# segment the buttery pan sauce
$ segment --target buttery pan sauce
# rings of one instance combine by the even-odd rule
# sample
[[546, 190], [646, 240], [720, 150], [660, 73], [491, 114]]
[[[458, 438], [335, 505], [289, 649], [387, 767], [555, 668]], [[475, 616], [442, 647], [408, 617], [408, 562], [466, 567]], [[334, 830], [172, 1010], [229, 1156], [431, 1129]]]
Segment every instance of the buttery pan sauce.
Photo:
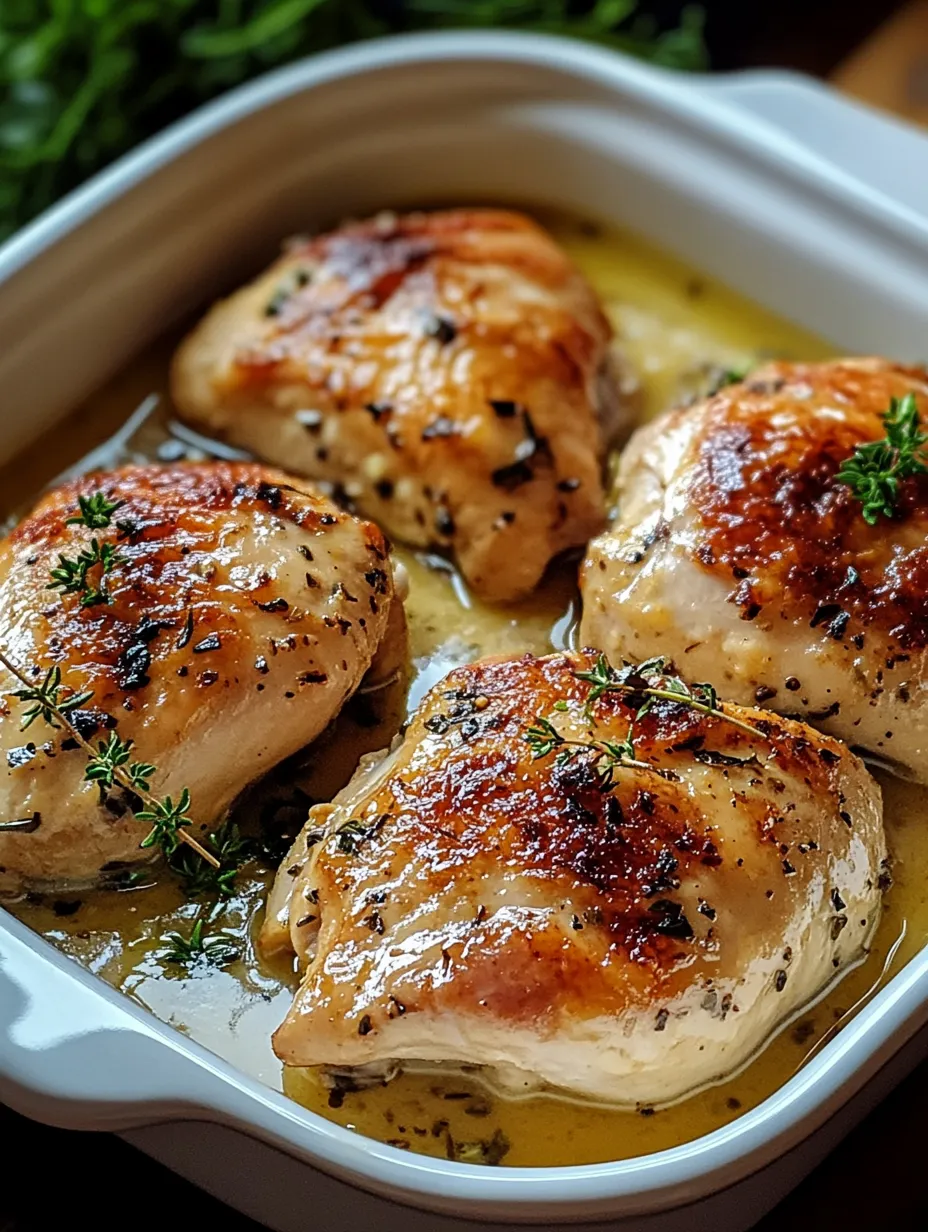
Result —
[[[360, 753], [386, 745], [406, 710], [401, 689], [355, 699], [331, 729], [296, 762], [282, 767], [236, 805], [236, 819], [263, 851], [240, 872], [234, 897], [214, 906], [185, 900], [175, 885], [144, 875], [128, 889], [21, 900], [11, 910], [68, 954], [187, 1035], [323, 1116], [366, 1135], [418, 1152], [479, 1162], [532, 1166], [576, 1164], [622, 1159], [677, 1145], [722, 1126], [773, 1093], [928, 941], [928, 791], [881, 776], [894, 880], [872, 951], [842, 982], [801, 1014], [740, 1074], [664, 1110], [615, 1111], [544, 1095], [505, 1100], [483, 1085], [478, 1074], [451, 1070], [403, 1074], [387, 1084], [360, 1090], [332, 1089], [313, 1071], [282, 1073], [269, 1042], [287, 1007], [297, 980], [290, 966], [271, 971], [257, 961], [253, 940], [274, 864], [302, 822], [308, 801], [329, 798], [348, 778]], [[702, 388], [712, 368], [737, 368], [765, 356], [820, 358], [829, 354], [824, 345], [631, 237], [558, 218], [545, 220], [600, 293], [617, 330], [641, 418], [658, 413], [689, 392]], [[399, 550], [412, 578], [408, 603], [412, 663], [409, 707], [453, 666], [488, 653], [546, 652], [573, 644], [576, 617], [575, 562], [561, 565], [529, 603], [492, 609], [471, 598], [460, 579], [443, 559]], [[171, 426], [165, 386], [173, 338], [156, 345], [80, 410], [59, 432], [0, 471], [9, 514], [88, 449], [79, 469], [153, 458], [199, 457], [210, 446]], [[237, 939], [241, 957], [225, 968], [202, 963], [185, 972], [164, 961], [165, 933], [187, 934], [198, 913]], [[148, 399], [149, 404], [126, 425], [127, 413]]]

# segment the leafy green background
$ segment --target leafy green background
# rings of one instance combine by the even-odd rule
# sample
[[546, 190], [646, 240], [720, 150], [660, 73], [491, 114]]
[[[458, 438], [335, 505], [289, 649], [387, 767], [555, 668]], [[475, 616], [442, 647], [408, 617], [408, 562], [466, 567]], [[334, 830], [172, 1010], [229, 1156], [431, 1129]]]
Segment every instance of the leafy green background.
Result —
[[677, 27], [662, 30], [635, 0], [185, 0], [0, 0], [0, 238], [7, 236], [63, 194], [142, 139], [216, 94], [265, 70], [301, 56], [359, 39], [415, 29], [492, 26], [561, 33], [613, 46], [661, 64], [686, 69], [705, 67], [701, 10], [686, 8]]

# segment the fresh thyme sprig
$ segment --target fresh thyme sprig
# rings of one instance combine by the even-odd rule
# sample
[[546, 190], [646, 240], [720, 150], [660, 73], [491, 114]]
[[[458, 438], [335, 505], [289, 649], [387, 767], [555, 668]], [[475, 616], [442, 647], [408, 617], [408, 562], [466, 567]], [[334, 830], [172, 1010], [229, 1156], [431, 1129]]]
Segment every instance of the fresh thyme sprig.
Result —
[[169, 867], [180, 877], [187, 895], [193, 897], [213, 893], [221, 897], [227, 897], [234, 893], [236, 876], [240, 868], [253, 854], [253, 844], [241, 835], [238, 825], [229, 819], [206, 839], [205, 845], [214, 852], [219, 862], [219, 868], [206, 864], [191, 851], [180, 847], [168, 860]]
[[[69, 558], [61, 553], [58, 557], [59, 564], [51, 570], [47, 589], [60, 589], [63, 595], [73, 593], [80, 595], [81, 608], [112, 603], [105, 582], [105, 577], [122, 558], [118, 554], [114, 545], [107, 542], [101, 544], [95, 536], [87, 548], [82, 549], [75, 558]], [[99, 566], [98, 580], [94, 582], [89, 572]]]
[[129, 761], [133, 743], [132, 739], [125, 741], [121, 740], [115, 732], [111, 732], [106, 742], [98, 742], [98, 754], [89, 759], [84, 775], [85, 780], [98, 783], [102, 792], [113, 787], [117, 782], [116, 773], [121, 767], [125, 767], [125, 773], [132, 783], [132, 790], [136, 793], [148, 790], [151, 777], [157, 768], [149, 763]]
[[113, 513], [125, 504], [125, 500], [110, 501], [103, 492], [98, 491], [89, 496], [78, 495], [79, 513], [65, 520], [65, 525], [82, 524], [92, 529], [102, 529], [108, 527], [111, 523]]
[[636, 758], [633, 740], [633, 727], [629, 728], [628, 736], [624, 742], [608, 740], [574, 741], [561, 736], [550, 720], [538, 715], [533, 726], [527, 729], [525, 737], [533, 752], [533, 757], [536, 761], [556, 751], [556, 764], [563, 764], [584, 752], [593, 754], [593, 766], [603, 790], [608, 790], [612, 787], [616, 770], [624, 768], [642, 770], [662, 774], [660, 768]]
[[574, 672], [576, 677], [592, 685], [586, 704], [592, 704], [608, 692], [618, 692], [638, 701], [637, 718], [643, 717], [657, 700], [665, 700], [684, 705], [695, 711], [716, 717], [756, 737], [758, 732], [756, 727], [729, 714], [719, 705], [717, 693], [711, 684], [699, 683], [689, 686], [680, 677], [670, 674], [670, 664], [662, 657], [655, 657], [637, 665], [627, 665], [620, 669], [613, 668], [604, 655], [600, 654], [592, 670]]
[[[591, 710], [592, 704], [608, 692], [624, 694], [637, 709], [624, 741], [604, 739], [573, 740], [563, 737], [550, 719], [538, 715], [525, 734], [535, 760], [556, 754], [556, 764], [562, 764], [584, 752], [592, 756], [592, 763], [602, 789], [609, 790], [614, 784], [616, 771], [622, 769], [644, 770], [666, 777], [668, 772], [637, 757], [635, 745], [635, 723], [650, 711], [656, 701], [667, 700], [720, 719], [756, 737], [759, 733], [757, 728], [729, 714], [720, 707], [715, 689], [709, 684], [688, 685], [670, 672], [670, 665], [663, 657], [656, 657], [637, 665], [627, 665], [619, 669], [612, 668], [604, 654], [600, 654], [591, 670], [573, 672], [576, 678], [590, 684], [590, 689], [585, 704], [586, 717], [592, 727], [595, 723]], [[565, 711], [568, 707], [566, 701], [555, 702], [555, 710]]]
[[862, 503], [862, 516], [869, 525], [875, 526], [880, 516], [891, 518], [896, 515], [900, 481], [915, 475], [928, 473], [928, 459], [924, 447], [928, 441], [928, 435], [922, 431], [915, 394], [909, 393], [900, 398], [891, 397], [889, 410], [881, 417], [887, 433], [883, 439], [857, 446], [852, 455], [843, 462], [835, 477], [838, 482], [848, 487], [854, 497]]
[[166, 933], [162, 939], [166, 944], [158, 953], [158, 957], [167, 964], [188, 967], [202, 961], [217, 965], [225, 965], [235, 960], [239, 955], [239, 947], [228, 934], [220, 933], [210, 936], [203, 935], [204, 923], [202, 918], [195, 922], [189, 935], [185, 937], [179, 932]]
[[[64, 594], [79, 594], [82, 608], [112, 603], [104, 579], [122, 559], [112, 543], [102, 542], [93, 536], [88, 547], [82, 549], [74, 559], [59, 553], [58, 565], [51, 570], [48, 588], [60, 590]], [[114, 513], [125, 504], [125, 500], [111, 500], [100, 490], [88, 495], [78, 494], [78, 513], [64, 520], [66, 525], [83, 525], [93, 530], [104, 529], [111, 525]], [[96, 583], [91, 576], [91, 570], [99, 569]]]
[[[187, 814], [190, 807], [190, 794], [188, 788], [184, 787], [177, 802], [167, 795], [162, 799], [151, 799], [148, 807], [134, 814], [138, 820], [149, 823], [151, 828], [147, 836], [140, 842], [140, 847], [144, 849], [157, 845], [168, 858], [176, 852], [186, 832], [184, 828], [193, 824], [193, 819]], [[205, 848], [199, 848], [205, 857], [209, 855]]]
[[61, 697], [61, 673], [57, 667], [50, 670], [40, 684], [36, 684], [1, 650], [0, 662], [24, 687], [12, 694], [19, 699], [33, 704], [24, 714], [21, 723], [23, 730], [40, 716], [52, 727], [64, 727], [88, 756], [88, 769], [92, 766], [100, 768], [90, 781], [102, 782], [106, 778], [138, 797], [145, 807], [134, 815], [151, 824], [150, 832], [139, 846], [145, 848], [158, 844], [168, 857], [176, 850], [179, 843], [184, 843], [216, 869], [220, 861], [185, 828], [192, 824], [189, 815], [190, 795], [185, 787], [176, 805], [169, 796], [158, 800], [146, 786], [155, 768], [140, 762], [128, 763], [123, 754], [130, 742], [119, 742], [118, 748], [109, 743], [95, 749], [71, 719], [70, 713], [91, 699], [94, 694], [87, 692]]
[[[57, 665], [49, 669], [43, 681], [39, 684], [30, 684], [26, 678], [11, 666], [7, 664], [21, 682], [27, 684], [27, 688], [14, 692], [13, 696], [32, 703], [22, 716], [21, 730], [25, 730], [40, 716], [49, 727], [56, 728], [60, 726], [57, 716], [63, 718], [68, 712], [80, 708], [93, 697], [92, 691], [73, 693], [64, 698], [60, 697], [61, 683], [61, 672]], [[0, 655], [0, 661], [6, 662]]]

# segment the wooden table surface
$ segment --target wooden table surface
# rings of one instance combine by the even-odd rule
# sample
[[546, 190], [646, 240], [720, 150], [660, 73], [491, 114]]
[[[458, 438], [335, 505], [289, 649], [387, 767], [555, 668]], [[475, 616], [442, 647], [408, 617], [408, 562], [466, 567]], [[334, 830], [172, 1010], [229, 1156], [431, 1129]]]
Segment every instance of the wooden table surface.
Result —
[[[96, 1232], [114, 1232], [128, 1222], [143, 1227], [161, 1225], [185, 1230], [221, 1224], [224, 1232], [259, 1232], [258, 1227], [108, 1135], [70, 1133], [34, 1124], [0, 1106], [2, 1165], [0, 1188], [0, 1232], [58, 1232], [76, 1219], [91, 1219]], [[757, 1226], [758, 1232], [877, 1232], [928, 1231], [928, 1186], [925, 1182], [925, 1146], [928, 1103], [928, 1063], [927, 1059], [804, 1183]], [[831, 75], [834, 83], [859, 99], [928, 125], [928, 0], [919, 0], [903, 7]], [[325, 1231], [307, 1211], [307, 1229]]]

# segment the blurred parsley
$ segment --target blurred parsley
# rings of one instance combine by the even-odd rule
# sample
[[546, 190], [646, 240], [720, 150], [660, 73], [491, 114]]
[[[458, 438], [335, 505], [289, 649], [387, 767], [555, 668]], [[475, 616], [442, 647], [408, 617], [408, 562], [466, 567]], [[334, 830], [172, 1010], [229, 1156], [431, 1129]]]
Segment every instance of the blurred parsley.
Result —
[[265, 70], [303, 55], [367, 37], [415, 29], [496, 26], [567, 34], [615, 47], [660, 64], [689, 70], [705, 67], [701, 9], [685, 8], [679, 27], [662, 32], [651, 18], [637, 13], [638, 0], [0, 0], [0, 239], [8, 235], [83, 180], [141, 140], [209, 98]]

